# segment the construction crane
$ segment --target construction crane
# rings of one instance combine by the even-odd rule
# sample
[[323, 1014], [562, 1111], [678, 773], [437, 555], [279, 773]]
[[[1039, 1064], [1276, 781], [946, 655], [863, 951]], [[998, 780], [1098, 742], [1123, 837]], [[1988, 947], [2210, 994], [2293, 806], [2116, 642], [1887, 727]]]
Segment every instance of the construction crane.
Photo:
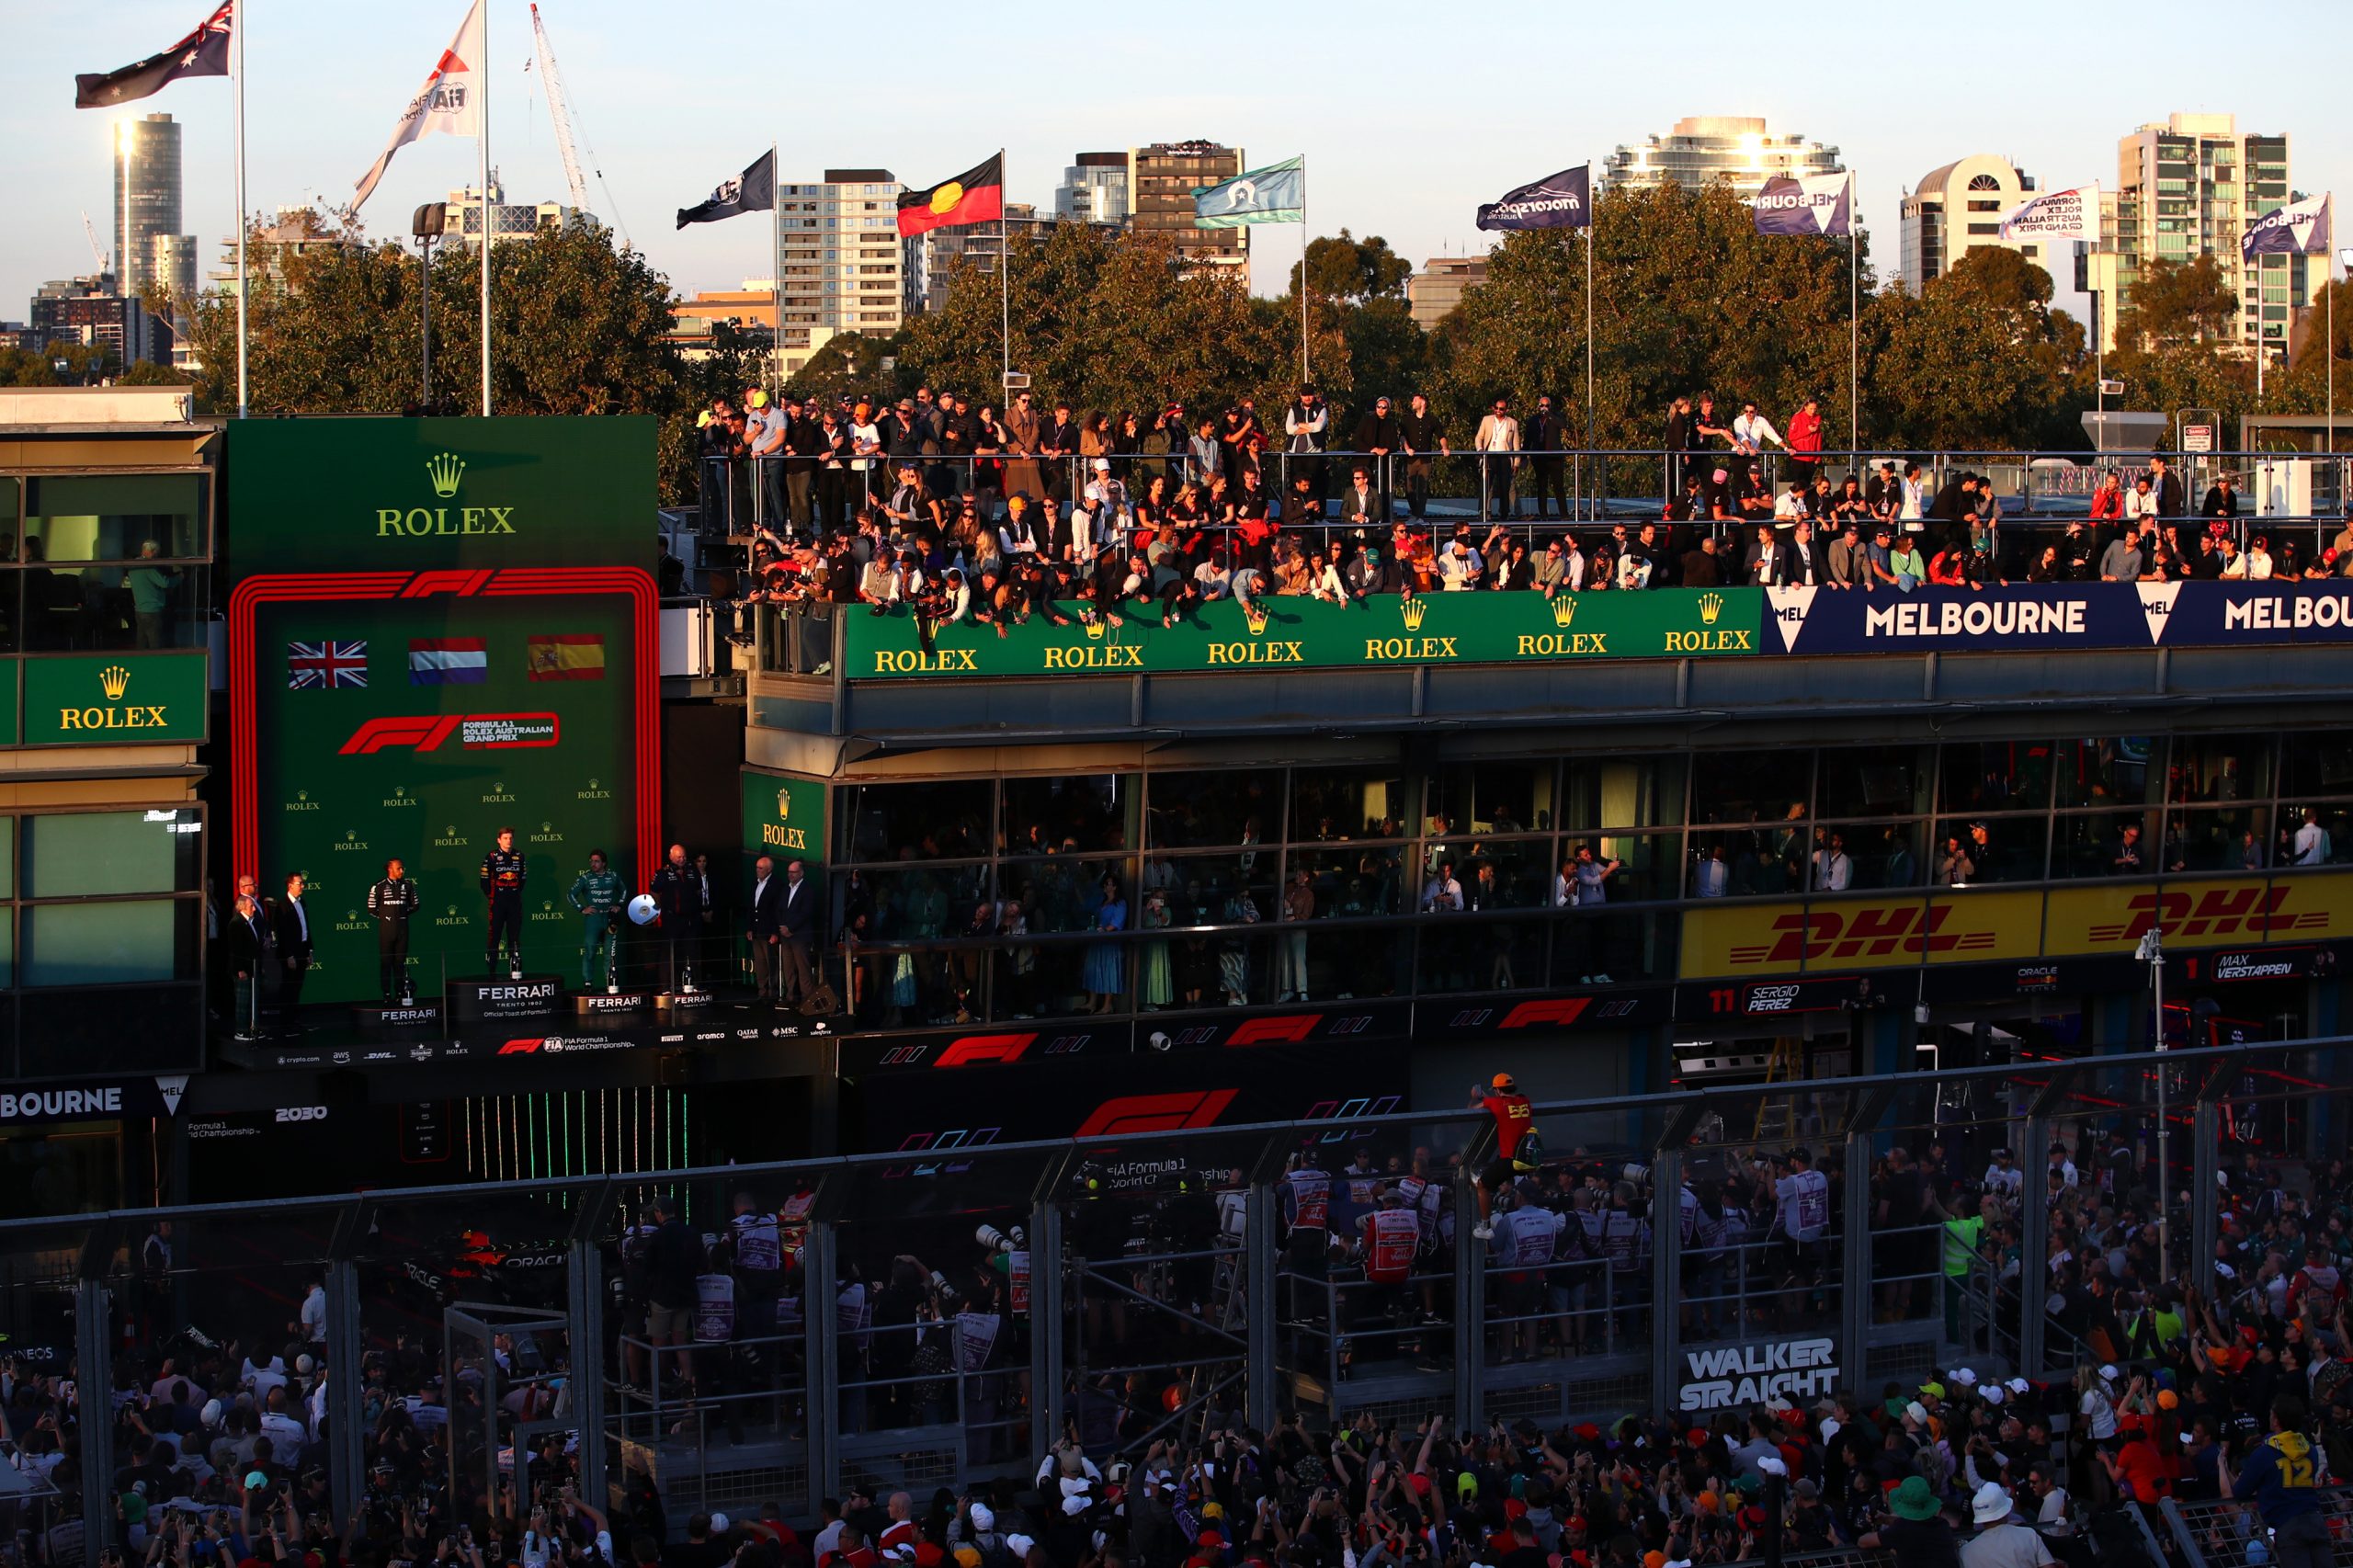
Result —
[[106, 254], [99, 243], [94, 224], [85, 210], [81, 214], [81, 220], [98, 273], [102, 276], [109, 271]]
[[[574, 139], [569, 108], [555, 56], [536, 2], [530, 6], [538, 66], [545, 85], [551, 114], [574, 205], [584, 213], [593, 212]], [[600, 168], [596, 172], [626, 243], [629, 235]]]

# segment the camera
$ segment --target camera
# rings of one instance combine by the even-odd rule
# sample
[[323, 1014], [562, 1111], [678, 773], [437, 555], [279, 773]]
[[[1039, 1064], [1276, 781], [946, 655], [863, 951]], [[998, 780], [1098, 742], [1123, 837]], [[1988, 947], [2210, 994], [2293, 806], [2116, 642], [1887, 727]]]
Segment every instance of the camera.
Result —
[[1173, 1042], [1168, 1034], [1160, 1030], [1154, 1030], [1150, 1035], [1147, 1042], [1150, 1049], [1157, 1052], [1165, 1052], [1172, 1048]]

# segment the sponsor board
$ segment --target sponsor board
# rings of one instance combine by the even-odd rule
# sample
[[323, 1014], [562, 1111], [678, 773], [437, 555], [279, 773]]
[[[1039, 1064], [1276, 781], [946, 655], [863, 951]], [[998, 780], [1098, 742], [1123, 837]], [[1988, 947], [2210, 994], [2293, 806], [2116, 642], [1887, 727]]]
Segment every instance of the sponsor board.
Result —
[[1794, 586], [1765, 590], [1769, 652], [1813, 654], [1868, 652], [2109, 650], [2353, 641], [2353, 587], [2332, 582], [2224, 582], [2201, 580], [2184, 583], [2080, 583], [1960, 587], [1924, 585], [1909, 593]]
[[188, 1080], [185, 1074], [96, 1081], [70, 1081], [0, 1089], [0, 1125], [42, 1123], [176, 1115]]
[[1684, 1353], [1685, 1375], [1678, 1391], [1677, 1408], [1685, 1413], [1788, 1405], [1802, 1408], [1806, 1402], [1830, 1394], [1838, 1384], [1838, 1343], [1830, 1337], [1805, 1337], [1718, 1348], [1688, 1350]]
[[1968, 890], [1824, 899], [1807, 903], [1715, 903], [1686, 911], [1680, 971], [1686, 978], [1749, 973], [1781, 973], [1817, 968], [1848, 971], [2039, 956], [2041, 894]]

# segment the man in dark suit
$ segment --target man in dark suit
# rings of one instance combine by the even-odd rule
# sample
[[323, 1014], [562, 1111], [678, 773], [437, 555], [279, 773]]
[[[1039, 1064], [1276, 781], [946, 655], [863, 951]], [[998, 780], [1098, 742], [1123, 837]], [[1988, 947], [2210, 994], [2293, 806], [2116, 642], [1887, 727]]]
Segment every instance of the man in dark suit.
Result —
[[2161, 518], [2186, 517], [2186, 494], [2181, 478], [2171, 471], [2166, 458], [2160, 454], [2151, 456], [2149, 476], [2152, 494], [2157, 505], [2156, 516]]
[[782, 912], [785, 896], [784, 884], [776, 877], [773, 858], [761, 855], [755, 863], [755, 878], [749, 903], [749, 931], [751, 953], [758, 996], [774, 1004], [781, 1001], [780, 971], [784, 962]]
[[816, 987], [811, 959], [818, 922], [817, 893], [806, 881], [804, 863], [797, 859], [787, 865], [779, 916], [781, 937], [779, 948], [786, 978], [790, 981], [791, 1000], [803, 1002]]
[[272, 921], [278, 960], [282, 965], [280, 1001], [290, 1028], [292, 1012], [300, 1006], [304, 980], [313, 957], [313, 937], [301, 900], [305, 886], [304, 877], [296, 872], [286, 879], [285, 896], [276, 909]]
[[256, 898], [241, 892], [226, 928], [229, 961], [235, 981], [233, 1029], [237, 1040], [251, 1040], [258, 1038], [259, 1002], [270, 986], [269, 965], [273, 958], [271, 931]]

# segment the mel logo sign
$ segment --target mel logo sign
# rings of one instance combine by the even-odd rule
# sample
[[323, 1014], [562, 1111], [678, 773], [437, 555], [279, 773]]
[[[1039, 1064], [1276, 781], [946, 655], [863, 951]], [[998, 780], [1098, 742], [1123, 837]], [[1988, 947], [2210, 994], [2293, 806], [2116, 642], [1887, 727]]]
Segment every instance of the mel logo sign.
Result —
[[1836, 1342], [1827, 1337], [1775, 1341], [1719, 1349], [1688, 1351], [1685, 1356], [1688, 1380], [1681, 1387], [1677, 1407], [1684, 1413], [1744, 1408], [1797, 1399], [1819, 1397], [1830, 1393], [1838, 1381]]

